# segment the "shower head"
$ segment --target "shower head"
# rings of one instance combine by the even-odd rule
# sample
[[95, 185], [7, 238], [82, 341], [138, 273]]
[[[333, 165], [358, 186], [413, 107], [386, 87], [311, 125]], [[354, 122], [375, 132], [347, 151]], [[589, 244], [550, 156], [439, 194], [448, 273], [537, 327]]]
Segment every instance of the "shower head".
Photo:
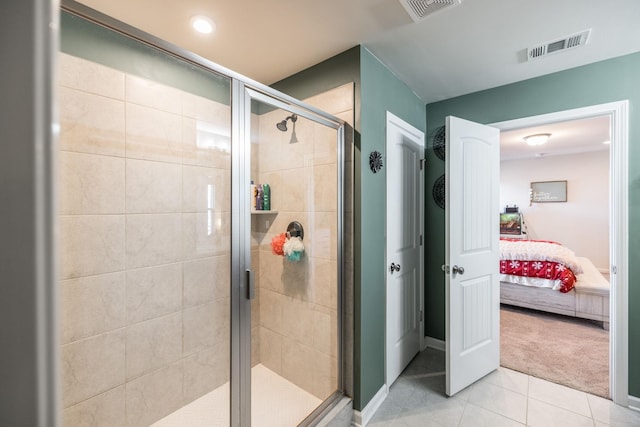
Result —
[[283, 132], [285, 132], [288, 130], [287, 127], [287, 121], [285, 120], [282, 121], [276, 124], [277, 129]]
[[277, 123], [276, 125], [277, 129], [283, 132], [285, 132], [288, 130], [287, 125], [287, 121], [290, 120], [294, 123], [297, 121], [297, 116], [296, 114], [292, 114], [292, 115], [287, 117], [282, 121]]

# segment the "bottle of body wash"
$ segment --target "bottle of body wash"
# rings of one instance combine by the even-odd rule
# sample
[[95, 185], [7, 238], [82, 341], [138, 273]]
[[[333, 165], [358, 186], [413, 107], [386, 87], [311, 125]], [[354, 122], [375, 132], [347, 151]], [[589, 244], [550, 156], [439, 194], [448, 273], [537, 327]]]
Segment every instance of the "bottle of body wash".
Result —
[[263, 209], [266, 211], [272, 210], [270, 205], [271, 203], [271, 197], [270, 186], [267, 184], [263, 184]]

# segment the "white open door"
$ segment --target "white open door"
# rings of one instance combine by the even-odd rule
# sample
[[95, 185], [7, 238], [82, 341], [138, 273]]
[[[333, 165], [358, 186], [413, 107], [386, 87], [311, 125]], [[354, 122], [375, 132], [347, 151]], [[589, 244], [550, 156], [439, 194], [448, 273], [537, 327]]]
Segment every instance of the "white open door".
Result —
[[421, 160], [424, 155], [424, 134], [387, 111], [387, 155], [386, 176], [387, 180], [386, 223], [386, 368], [386, 385], [390, 387], [406, 366], [420, 350], [420, 338], [423, 332], [420, 314], [422, 303], [422, 271], [423, 257], [421, 237], [423, 228], [423, 173]]
[[499, 129], [449, 116], [446, 122], [446, 252], [444, 268], [446, 272], [446, 394], [451, 396], [499, 367], [500, 351], [499, 306], [500, 302], [498, 273], [499, 257]]

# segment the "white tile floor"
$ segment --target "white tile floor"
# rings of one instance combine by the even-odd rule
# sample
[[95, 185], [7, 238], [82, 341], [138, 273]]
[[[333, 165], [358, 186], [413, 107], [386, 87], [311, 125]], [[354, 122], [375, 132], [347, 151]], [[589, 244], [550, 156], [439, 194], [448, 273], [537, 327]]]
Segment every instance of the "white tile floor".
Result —
[[[279, 427], [296, 426], [321, 403], [321, 400], [263, 366], [259, 364], [252, 368], [252, 425], [256, 427]], [[187, 405], [152, 425], [151, 427], [226, 427], [230, 426], [229, 417], [229, 384], [227, 383]]]
[[521, 426], [542, 427], [579, 427], [583, 426], [600, 427], [640, 427], [640, 413], [614, 404], [608, 400], [501, 367], [496, 371], [451, 398], [445, 397], [444, 352], [428, 349], [417, 356], [393, 385], [388, 396], [367, 426], [374, 427], [400, 426], [405, 427], [514, 427]]

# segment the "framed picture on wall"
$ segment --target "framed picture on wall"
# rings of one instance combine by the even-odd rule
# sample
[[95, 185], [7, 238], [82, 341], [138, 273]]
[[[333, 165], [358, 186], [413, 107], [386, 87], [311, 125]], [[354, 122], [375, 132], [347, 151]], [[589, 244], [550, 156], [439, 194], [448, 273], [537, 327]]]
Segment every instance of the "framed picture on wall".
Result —
[[533, 182], [530, 183], [530, 194], [531, 202], [539, 203], [552, 202], [567, 202], [567, 180], [563, 181], [555, 181]]

